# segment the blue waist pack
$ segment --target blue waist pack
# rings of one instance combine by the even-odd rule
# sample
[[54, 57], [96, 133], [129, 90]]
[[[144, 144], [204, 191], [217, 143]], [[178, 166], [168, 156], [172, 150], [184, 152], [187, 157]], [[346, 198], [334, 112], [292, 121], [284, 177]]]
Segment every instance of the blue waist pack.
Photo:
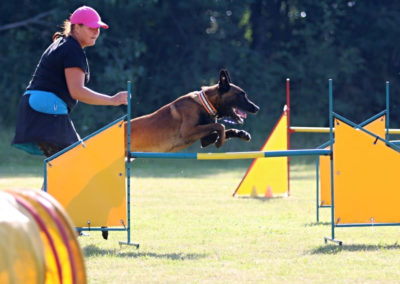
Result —
[[60, 98], [58, 96], [51, 92], [36, 90], [27, 90], [24, 95], [30, 94], [29, 101], [29, 105], [35, 110], [42, 113], [51, 114], [68, 114], [68, 109], [66, 103]]

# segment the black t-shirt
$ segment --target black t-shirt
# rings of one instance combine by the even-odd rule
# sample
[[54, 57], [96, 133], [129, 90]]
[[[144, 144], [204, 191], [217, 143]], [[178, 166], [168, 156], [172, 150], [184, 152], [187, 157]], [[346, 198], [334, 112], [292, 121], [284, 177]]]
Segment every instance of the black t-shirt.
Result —
[[90, 74], [86, 54], [78, 42], [73, 37], [69, 36], [70, 37], [60, 37], [49, 46], [42, 55], [31, 80], [26, 90], [39, 90], [52, 92], [62, 99], [67, 105], [70, 112], [77, 103], [77, 100], [73, 99], [70, 94], [67, 86], [64, 69], [72, 67], [80, 67], [85, 73], [85, 84], [89, 81]]

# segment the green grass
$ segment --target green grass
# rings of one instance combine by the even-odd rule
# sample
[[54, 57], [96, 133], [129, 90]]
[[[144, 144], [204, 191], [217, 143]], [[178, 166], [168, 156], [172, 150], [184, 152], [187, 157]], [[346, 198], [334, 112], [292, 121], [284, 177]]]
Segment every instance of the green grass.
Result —
[[[315, 209], [315, 172], [313, 164], [303, 164], [301, 160], [293, 159], [291, 190], [291, 196], [287, 198], [260, 199], [248, 198], [233, 198], [232, 194], [252, 161], [208, 161], [138, 160], [133, 163], [132, 194], [132, 241], [140, 243], [140, 249], [126, 246], [120, 247], [117, 241], [126, 241], [126, 232], [110, 232], [109, 240], [103, 240], [99, 232], [90, 232], [90, 236], [78, 238], [85, 257], [89, 283], [398, 283], [400, 278], [399, 231], [397, 227], [361, 228], [337, 228], [336, 237], [344, 242], [343, 247], [324, 243], [324, 236], [330, 236], [330, 209], [321, 209], [321, 224], [316, 224]], [[0, 165], [0, 188], [16, 188], [21, 187], [40, 188], [42, 184], [42, 159], [29, 157], [19, 152], [12, 152], [14, 156], [6, 158]]]

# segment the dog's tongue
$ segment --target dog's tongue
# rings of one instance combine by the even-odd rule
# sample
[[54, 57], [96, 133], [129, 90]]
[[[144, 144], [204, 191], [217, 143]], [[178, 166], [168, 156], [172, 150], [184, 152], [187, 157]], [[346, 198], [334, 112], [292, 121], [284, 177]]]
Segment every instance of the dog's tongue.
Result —
[[240, 110], [241, 109], [236, 108], [235, 111], [235, 112], [239, 117], [243, 118], [247, 118], [247, 113]]

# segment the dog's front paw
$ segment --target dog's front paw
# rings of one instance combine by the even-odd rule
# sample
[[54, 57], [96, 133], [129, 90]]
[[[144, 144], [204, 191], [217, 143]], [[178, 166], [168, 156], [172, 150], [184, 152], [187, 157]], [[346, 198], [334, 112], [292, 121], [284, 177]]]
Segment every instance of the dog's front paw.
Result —
[[243, 140], [248, 141], [252, 140], [251, 139], [251, 137], [250, 133], [246, 132], [248, 131], [240, 130], [238, 133], [238, 137]]

